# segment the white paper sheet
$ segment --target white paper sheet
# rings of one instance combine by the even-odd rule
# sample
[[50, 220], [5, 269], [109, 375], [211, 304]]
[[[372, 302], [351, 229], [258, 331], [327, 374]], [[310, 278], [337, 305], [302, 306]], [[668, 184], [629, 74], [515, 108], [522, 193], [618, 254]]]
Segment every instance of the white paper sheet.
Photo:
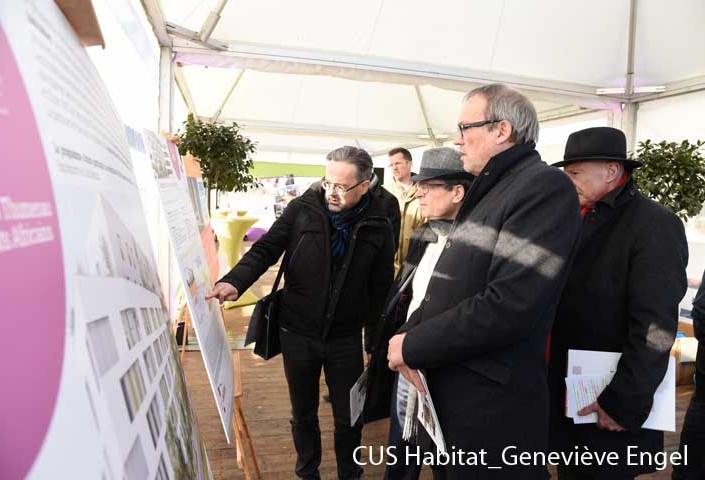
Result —
[[[577, 416], [577, 411], [595, 401], [614, 376], [621, 353], [579, 350], [568, 350], [568, 376], [566, 380], [567, 393], [566, 404], [566, 416], [572, 418], [576, 424], [591, 423], [597, 423], [597, 415]], [[655, 393], [651, 413], [641, 428], [665, 431], [675, 431], [675, 359], [670, 357], [667, 371], [661, 383]]]
[[433, 403], [430, 395], [428, 386], [424, 375], [419, 371], [420, 378], [427, 393], [424, 395], [417, 391], [418, 399], [417, 419], [430, 436], [436, 445], [439, 452], [443, 453], [447, 453], [445, 442]]
[[350, 422], [351, 427], [355, 425], [363, 410], [366, 398], [367, 386], [368, 368], [366, 368], [361, 375], [351, 388], [349, 393], [350, 401]]

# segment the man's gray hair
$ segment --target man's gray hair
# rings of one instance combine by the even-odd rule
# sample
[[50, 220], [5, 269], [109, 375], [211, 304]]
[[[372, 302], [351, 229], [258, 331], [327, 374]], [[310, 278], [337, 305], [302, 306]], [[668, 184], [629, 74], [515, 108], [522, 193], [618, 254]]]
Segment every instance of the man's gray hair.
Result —
[[[539, 136], [539, 123], [535, 108], [529, 99], [517, 90], [510, 88], [503, 84], [496, 83], [474, 89], [464, 96], [463, 102], [467, 102], [473, 96], [480, 95], [486, 99], [487, 103], [485, 115], [487, 120], [507, 120], [512, 126], [512, 135], [509, 139], [516, 144], [536, 144]], [[496, 128], [496, 124], [489, 124], [488, 129]]]
[[332, 151], [326, 157], [327, 161], [341, 161], [355, 165], [357, 173], [356, 177], [358, 181], [368, 180], [371, 179], [373, 170], [373, 162], [368, 152], [362, 149], [352, 146], [343, 146]]

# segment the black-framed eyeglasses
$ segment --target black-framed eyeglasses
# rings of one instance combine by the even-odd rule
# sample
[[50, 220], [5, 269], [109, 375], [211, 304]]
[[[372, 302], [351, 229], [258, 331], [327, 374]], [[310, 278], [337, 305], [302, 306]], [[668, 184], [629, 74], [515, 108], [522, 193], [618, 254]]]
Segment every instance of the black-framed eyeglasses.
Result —
[[427, 194], [430, 190], [442, 187], [447, 188], [451, 185], [448, 183], [432, 183], [420, 182], [416, 184], [418, 193]]
[[459, 133], [462, 139], [464, 135], [464, 131], [471, 128], [480, 127], [490, 124], [501, 122], [503, 120], [497, 119], [493, 120], [486, 120], [468, 123], [460, 123], [457, 125]]
[[343, 195], [347, 192], [352, 190], [366, 181], [369, 179], [364, 179], [360, 181], [354, 185], [350, 187], [344, 186], [346, 185], [336, 184], [328, 180], [323, 177], [321, 180], [321, 187], [327, 192], [334, 192], [339, 195]]

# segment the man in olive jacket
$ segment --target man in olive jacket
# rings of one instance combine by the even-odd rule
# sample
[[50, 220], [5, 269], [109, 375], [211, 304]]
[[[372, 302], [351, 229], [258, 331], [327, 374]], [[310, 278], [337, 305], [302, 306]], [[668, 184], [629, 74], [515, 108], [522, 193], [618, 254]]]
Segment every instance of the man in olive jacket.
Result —
[[456, 140], [465, 169], [476, 177], [452, 226], [421, 303], [398, 333], [389, 341], [389, 367], [398, 371], [420, 389], [417, 369], [424, 370], [448, 452], [484, 452], [483, 460], [474, 463], [465, 456], [435, 470], [433, 478], [460, 479], [543, 479], [545, 471], [539, 466], [512, 466], [512, 453], [546, 451], [548, 435], [548, 395], [545, 354], [546, 341], [578, 234], [579, 212], [576, 192], [566, 175], [542, 162], [534, 147], [539, 132], [535, 107], [522, 94], [503, 85], [493, 84], [471, 91], [464, 100]]
[[[678, 305], [686, 290], [687, 243], [682, 222], [670, 211], [640, 194], [631, 176], [632, 169], [640, 167], [641, 162], [626, 159], [626, 136], [619, 130], [607, 127], [597, 127], [574, 132], [567, 141], [564, 160], [555, 165], [563, 167], [576, 186], [583, 216], [579, 245], [557, 312], [551, 339], [549, 378], [551, 390], [551, 449], [569, 451], [586, 448], [591, 452], [617, 452], [620, 465], [609, 467], [569, 465], [559, 467], [559, 479], [583, 478], [624, 479], [655, 470], [656, 466], [645, 461], [629, 461], [627, 446], [633, 446], [636, 452], [658, 452], [663, 450], [663, 432], [640, 429], [650, 412], [654, 393], [665, 374], [678, 323]], [[614, 377], [595, 403], [580, 411], [581, 416], [597, 412], [597, 424], [574, 424], [573, 420], [565, 417], [565, 382], [568, 349], [622, 352]]]
[[321, 459], [321, 441], [318, 420], [320, 369], [325, 372], [334, 418], [334, 440], [339, 479], [359, 479], [363, 469], [353, 461], [353, 452], [361, 441], [361, 422], [350, 425], [349, 391], [363, 370], [362, 340], [361, 333], [364, 325], [366, 350], [370, 348], [376, 322], [380, 317], [387, 293], [393, 279], [394, 236], [391, 225], [399, 218], [390, 220], [379, 196], [368, 192], [373, 164], [368, 152], [355, 147], [343, 147], [328, 153], [325, 178], [289, 204], [282, 215], [231, 271], [218, 281], [207, 298], [217, 297], [221, 301], [234, 300], [257, 280], [284, 253], [286, 283], [279, 304], [280, 339], [293, 416], [291, 423], [294, 443], [297, 453], [296, 474], [301, 478], [318, 479]]

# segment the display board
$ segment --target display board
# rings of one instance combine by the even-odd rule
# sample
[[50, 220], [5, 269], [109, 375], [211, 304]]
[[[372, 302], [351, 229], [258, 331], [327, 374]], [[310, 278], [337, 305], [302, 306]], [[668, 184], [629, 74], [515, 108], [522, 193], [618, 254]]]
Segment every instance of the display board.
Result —
[[71, 27], [53, 1], [5, 0], [0, 3], [0, 143], [3, 171], [0, 180], [0, 281], [0, 330], [5, 338], [0, 373], [2, 405], [0, 412], [0, 476], [4, 479], [39, 478], [119, 479], [211, 478], [210, 471], [191, 407], [160, 287], [122, 123], [111, 104], [105, 88]]
[[218, 254], [215, 242], [215, 236], [210, 221], [207, 204], [207, 194], [201, 170], [200, 164], [196, 158], [189, 154], [183, 157], [183, 160], [190, 200], [197, 220], [202, 244], [211, 275], [211, 282], [214, 284], [219, 277], [219, 267]]
[[150, 162], [156, 180], [176, 262], [184, 289], [184, 293], [216, 402], [227, 440], [230, 442], [233, 399], [234, 390], [232, 357], [219, 304], [216, 300], [205, 301], [205, 295], [212, 287], [211, 274], [201, 241], [197, 217], [190, 199], [186, 177], [175, 145], [171, 142], [151, 131], [144, 130], [141, 135], [144, 144], [145, 154], [133, 148], [131, 152], [135, 162]]

